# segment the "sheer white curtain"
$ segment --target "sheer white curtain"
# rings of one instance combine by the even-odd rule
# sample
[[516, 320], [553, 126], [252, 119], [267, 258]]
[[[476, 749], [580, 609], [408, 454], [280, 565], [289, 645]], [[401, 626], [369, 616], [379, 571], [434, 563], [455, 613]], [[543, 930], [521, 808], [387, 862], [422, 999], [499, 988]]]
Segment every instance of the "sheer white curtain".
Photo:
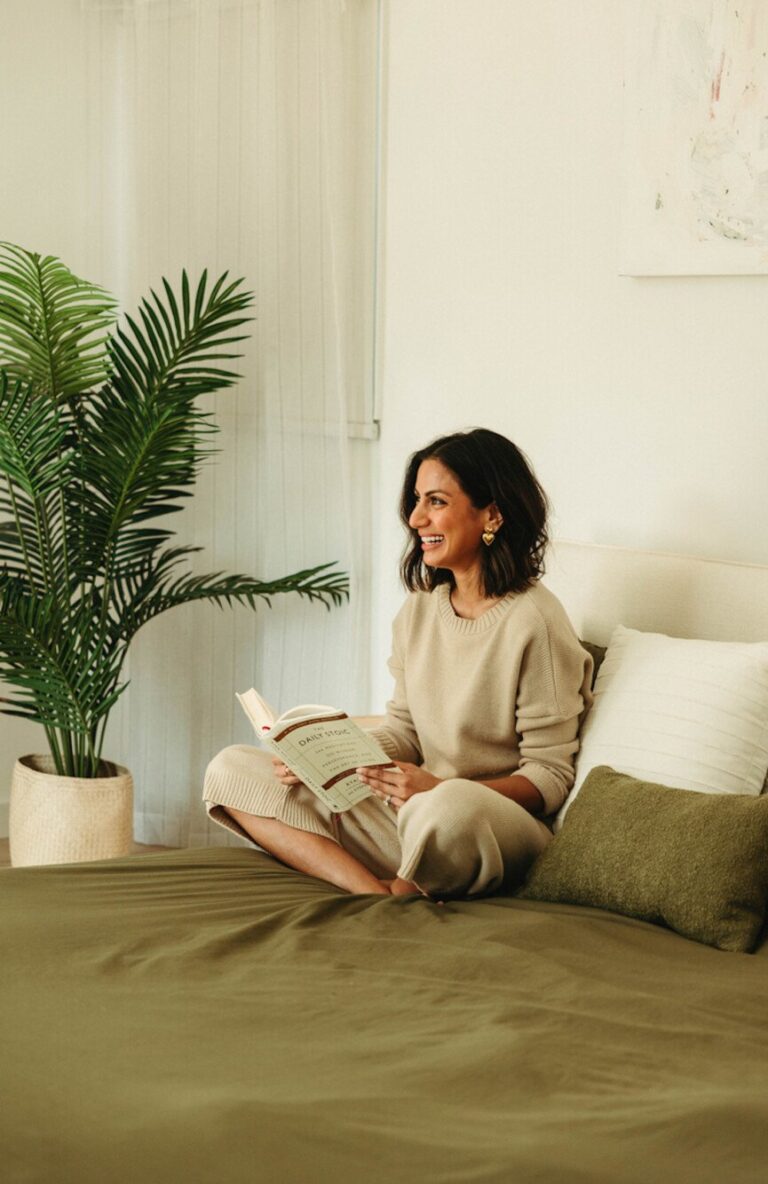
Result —
[[223, 831], [207, 823], [199, 799], [205, 764], [220, 747], [254, 739], [233, 694], [253, 684], [281, 708], [305, 701], [338, 703], [353, 711], [368, 711], [369, 563], [369, 468], [375, 430], [372, 399], [373, 279], [375, 233], [377, 0], [83, 0], [89, 101], [88, 156], [91, 181], [91, 274], [116, 291], [128, 309], [165, 275], [176, 285], [183, 266], [196, 278], [203, 267], [245, 277], [257, 300], [237, 388], [212, 398], [221, 432], [216, 442], [221, 451], [206, 470], [188, 509], [177, 517], [178, 540], [201, 546], [195, 571], [239, 571], [267, 578], [333, 560], [351, 574], [351, 603], [329, 611], [291, 595], [255, 611], [204, 604], [173, 610], [140, 633], [129, 659], [130, 687], [115, 712], [105, 753], [131, 766], [136, 785], [138, 841], [184, 845], [229, 842]]

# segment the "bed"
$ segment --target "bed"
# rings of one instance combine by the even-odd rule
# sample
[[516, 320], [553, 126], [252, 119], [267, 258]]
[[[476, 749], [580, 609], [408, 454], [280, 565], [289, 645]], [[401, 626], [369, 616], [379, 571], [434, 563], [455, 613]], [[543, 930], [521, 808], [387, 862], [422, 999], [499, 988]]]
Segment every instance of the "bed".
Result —
[[[507, 896], [439, 904], [425, 899], [353, 896], [285, 868], [262, 852], [246, 847], [175, 851], [82, 865], [15, 869], [0, 875], [2, 1180], [51, 1184], [202, 1184], [262, 1180], [290, 1184], [452, 1184], [456, 1182], [546, 1184], [759, 1184], [768, 1179], [768, 945], [762, 932], [751, 954], [720, 949], [611, 910]], [[577, 560], [564, 550], [554, 573]]]

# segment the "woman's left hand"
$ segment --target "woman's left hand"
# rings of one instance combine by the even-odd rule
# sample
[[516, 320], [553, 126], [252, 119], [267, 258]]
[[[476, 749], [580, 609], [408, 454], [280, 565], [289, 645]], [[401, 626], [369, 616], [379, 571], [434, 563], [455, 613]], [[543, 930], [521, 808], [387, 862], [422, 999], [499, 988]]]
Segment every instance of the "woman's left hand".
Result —
[[357, 773], [379, 798], [396, 811], [411, 797], [415, 794], [428, 791], [439, 784], [439, 779], [424, 768], [408, 762], [394, 761], [390, 767], [363, 767], [356, 769]]

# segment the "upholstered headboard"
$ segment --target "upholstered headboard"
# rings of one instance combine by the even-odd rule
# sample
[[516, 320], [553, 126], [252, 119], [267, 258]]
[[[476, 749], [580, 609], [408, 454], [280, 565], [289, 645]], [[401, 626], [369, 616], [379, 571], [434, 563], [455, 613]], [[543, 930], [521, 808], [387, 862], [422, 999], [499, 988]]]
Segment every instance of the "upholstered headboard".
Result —
[[544, 582], [564, 604], [579, 636], [605, 646], [616, 625], [681, 637], [731, 641], [768, 641], [768, 567], [558, 540], [550, 548]]

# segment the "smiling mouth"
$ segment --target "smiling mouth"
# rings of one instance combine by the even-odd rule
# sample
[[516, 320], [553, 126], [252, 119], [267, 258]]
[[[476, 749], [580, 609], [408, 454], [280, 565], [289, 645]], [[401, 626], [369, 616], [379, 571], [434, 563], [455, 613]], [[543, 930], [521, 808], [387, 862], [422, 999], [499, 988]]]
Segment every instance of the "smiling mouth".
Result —
[[422, 550], [425, 550], [433, 548], [441, 544], [444, 540], [444, 536], [438, 535], [433, 535], [429, 536], [421, 536], [421, 542]]

